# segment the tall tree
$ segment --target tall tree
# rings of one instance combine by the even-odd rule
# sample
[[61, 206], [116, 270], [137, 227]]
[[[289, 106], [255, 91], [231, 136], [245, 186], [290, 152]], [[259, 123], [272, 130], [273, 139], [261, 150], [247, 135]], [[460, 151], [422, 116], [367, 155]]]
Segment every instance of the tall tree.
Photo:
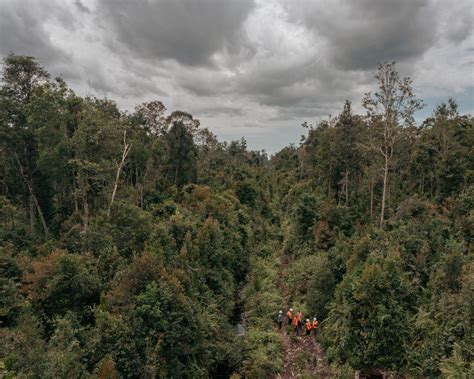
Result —
[[196, 166], [197, 150], [193, 139], [193, 135], [190, 129], [181, 122], [174, 122], [166, 136], [167, 145], [169, 150], [167, 166], [168, 166], [169, 174], [172, 179], [173, 184], [180, 188], [185, 184], [196, 180]]
[[110, 217], [110, 214], [116, 194], [120, 177], [121, 171], [122, 171], [125, 164], [125, 162], [130, 151], [132, 144], [127, 142], [127, 131], [128, 130], [124, 129], [123, 134], [123, 149], [121, 158], [120, 162], [117, 163], [117, 168], [116, 175], [113, 188], [110, 202], [109, 207], [107, 213], [108, 217]]
[[339, 202], [342, 197], [345, 199], [345, 206], [349, 205], [349, 196], [350, 178], [358, 171], [360, 163], [360, 158], [356, 143], [357, 131], [358, 133], [357, 125], [359, 117], [353, 116], [351, 102], [346, 100], [343, 111], [339, 116], [336, 125], [336, 133], [335, 138], [337, 142], [337, 152], [336, 152], [340, 174], [340, 187]]
[[121, 149], [120, 144], [121, 130], [115, 126], [120, 122], [119, 115], [108, 111], [113, 108], [114, 103], [101, 102], [96, 99], [87, 99], [82, 106], [80, 122], [78, 124], [78, 128], [70, 140], [70, 147], [73, 153], [73, 158], [69, 160], [69, 165], [76, 174], [78, 196], [82, 201], [82, 233], [87, 235], [91, 213], [91, 206], [94, 200], [93, 194], [97, 199], [107, 185], [112, 182], [113, 173], [116, 173], [114, 161]]
[[412, 85], [412, 80], [408, 77], [401, 79], [395, 67], [395, 62], [385, 62], [379, 66], [377, 71], [373, 76], [377, 80], [378, 90], [374, 93], [370, 92], [366, 93], [362, 102], [363, 107], [367, 110], [367, 116], [369, 124], [369, 139], [366, 147], [374, 151], [382, 156], [383, 160], [382, 173], [383, 171], [383, 182], [381, 208], [380, 215], [380, 226], [383, 226], [385, 217], [385, 211], [389, 173], [394, 155], [394, 151], [398, 142], [404, 137], [404, 130], [401, 126], [410, 126], [414, 124], [414, 113], [424, 107], [423, 102], [414, 95]]
[[39, 217], [45, 237], [49, 231], [41, 204], [38, 198], [37, 177], [38, 143], [36, 133], [32, 125], [28, 122], [27, 107], [35, 89], [49, 81], [49, 75], [36, 61], [33, 57], [10, 55], [5, 58], [2, 80], [3, 84], [0, 95], [0, 130], [2, 145], [13, 161], [17, 171], [26, 189], [29, 207], [30, 229], [34, 232], [36, 215]]
[[167, 129], [168, 124], [164, 115], [166, 108], [160, 101], [155, 100], [155, 101], [146, 102], [136, 106], [135, 110], [135, 114], [140, 120], [145, 130], [149, 133], [155, 135], [162, 135]]
[[459, 115], [456, 104], [453, 99], [449, 99], [447, 104], [443, 103], [436, 108], [432, 117], [427, 118], [422, 126], [422, 132], [417, 140], [412, 159], [412, 171], [421, 193], [428, 192], [432, 197], [443, 198], [451, 196], [467, 186], [469, 182], [469, 177], [467, 169], [472, 159], [473, 133], [473, 125], [472, 118]]

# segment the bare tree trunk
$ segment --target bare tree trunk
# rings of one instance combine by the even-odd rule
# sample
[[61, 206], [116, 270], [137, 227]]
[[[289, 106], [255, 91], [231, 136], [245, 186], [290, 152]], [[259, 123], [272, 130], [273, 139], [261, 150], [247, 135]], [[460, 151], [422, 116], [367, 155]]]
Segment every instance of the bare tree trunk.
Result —
[[373, 213], [374, 195], [374, 184], [372, 179], [371, 178], [369, 182], [370, 198], [370, 219], [372, 222], [373, 218]]
[[46, 238], [47, 236], [48, 238], [49, 231], [42, 212], [41, 208], [37, 199], [34, 193], [33, 192], [33, 188], [31, 187], [32, 194], [31, 192], [31, 194], [38, 213], [43, 229]]
[[27, 187], [29, 193], [30, 215], [30, 227], [34, 228], [34, 210], [35, 206], [43, 228], [45, 237], [48, 237], [49, 230], [45, 221], [43, 213], [39, 203], [35, 195], [33, 186], [32, 182], [28, 176], [25, 172], [16, 152], [12, 152], [18, 165], [19, 171], [20, 169], [20, 174], [24, 182]]
[[131, 147], [131, 144], [127, 144], [126, 141], [126, 130], [124, 130], [124, 147], [121, 160], [117, 168], [116, 176], [112, 193], [111, 197], [111, 201], [108, 210], [107, 215], [109, 219], [111, 211], [116, 194], [120, 177], [120, 174], [123, 167], [126, 159]]
[[144, 206], [144, 190], [146, 186], [148, 174], [150, 171], [150, 160], [148, 160], [146, 164], [145, 169], [140, 186], [140, 201], [141, 207], [143, 210]]
[[174, 182], [177, 187], [178, 172], [178, 165], [176, 165], [175, 172], [175, 177]]
[[30, 193], [28, 197], [29, 203], [29, 215], [30, 229], [30, 233], [33, 234], [34, 234], [35, 228], [35, 217], [34, 202], [32, 197]]
[[388, 168], [389, 170], [388, 163], [388, 158], [389, 157], [385, 156], [385, 162], [383, 170], [384, 175], [383, 176], [383, 183], [382, 198], [381, 209], [380, 222], [380, 226], [382, 227], [384, 223], [385, 211], [385, 206], [387, 189], [388, 175]]
[[83, 201], [83, 232], [85, 235], [88, 231], [89, 216], [89, 212], [88, 191], [88, 185], [85, 185], [83, 189], [82, 199]]
[[332, 166], [332, 160], [330, 160], [328, 170], [327, 180], [328, 180], [327, 194], [328, 198], [331, 196], [331, 187], [332, 171], [333, 167]]

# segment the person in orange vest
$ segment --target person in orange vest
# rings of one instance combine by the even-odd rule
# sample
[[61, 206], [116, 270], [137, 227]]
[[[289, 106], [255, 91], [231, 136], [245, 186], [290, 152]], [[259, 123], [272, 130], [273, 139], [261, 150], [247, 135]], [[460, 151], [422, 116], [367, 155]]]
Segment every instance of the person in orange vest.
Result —
[[287, 316], [287, 335], [289, 335], [291, 330], [292, 321], [294, 316], [293, 313], [293, 309], [291, 308], [290, 307], [286, 314]]
[[292, 324], [294, 328], [295, 335], [298, 335], [299, 331], [299, 320], [298, 316], [294, 316], [296, 317], [293, 317]]
[[312, 328], [312, 326], [313, 326], [311, 321], [309, 320], [311, 319], [306, 319], [306, 325], [305, 323], [306, 329], [306, 336], [309, 336], [311, 332]]
[[289, 327], [292, 323], [293, 317], [293, 309], [291, 308], [289, 308], [288, 312], [287, 310], [287, 315], [288, 325]]
[[318, 321], [316, 317], [314, 317], [312, 324], [313, 333], [316, 338], [318, 330], [318, 325], [319, 325]]
[[298, 332], [302, 329], [303, 323], [303, 315], [301, 311], [299, 311], [297, 316], [298, 322], [297, 321]]

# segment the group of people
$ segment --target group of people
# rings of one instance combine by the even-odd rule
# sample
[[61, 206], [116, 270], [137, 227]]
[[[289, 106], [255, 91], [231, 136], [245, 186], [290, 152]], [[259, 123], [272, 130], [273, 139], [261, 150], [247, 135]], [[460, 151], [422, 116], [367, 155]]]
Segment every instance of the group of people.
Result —
[[[319, 322], [315, 316], [312, 321], [308, 318], [304, 321], [303, 315], [301, 311], [298, 312], [293, 310], [292, 308], [289, 308], [286, 314], [287, 322], [287, 334], [290, 334], [292, 328], [297, 337], [302, 331], [303, 327], [306, 332], [306, 336], [310, 336], [312, 332], [315, 337], [316, 337], [318, 330]], [[283, 325], [284, 318], [282, 310], [280, 310], [277, 317], [277, 322], [280, 330], [282, 329]]]

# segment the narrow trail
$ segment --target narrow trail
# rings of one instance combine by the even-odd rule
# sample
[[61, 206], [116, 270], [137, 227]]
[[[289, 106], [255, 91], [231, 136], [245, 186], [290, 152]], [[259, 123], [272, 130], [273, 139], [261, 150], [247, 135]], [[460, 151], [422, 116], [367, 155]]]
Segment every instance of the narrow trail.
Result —
[[[276, 376], [277, 379], [306, 378], [330, 378], [331, 376], [323, 350], [314, 335], [305, 336], [303, 331], [299, 336], [295, 336], [293, 332], [293, 328], [290, 328], [289, 334], [287, 333], [286, 322], [286, 316], [284, 326], [280, 332], [285, 348], [284, 357], [284, 368], [282, 373]], [[286, 270], [289, 263], [289, 257], [282, 252], [280, 255], [280, 263], [278, 285], [282, 294], [286, 300], [289, 298], [289, 291], [286, 284]]]
[[319, 343], [318, 343], [313, 335], [307, 336], [300, 336], [288, 335], [284, 332], [281, 333], [285, 346], [285, 354], [284, 369], [283, 373], [277, 376], [277, 378], [286, 379], [304, 377], [331, 378], [330, 373], [322, 350]]

